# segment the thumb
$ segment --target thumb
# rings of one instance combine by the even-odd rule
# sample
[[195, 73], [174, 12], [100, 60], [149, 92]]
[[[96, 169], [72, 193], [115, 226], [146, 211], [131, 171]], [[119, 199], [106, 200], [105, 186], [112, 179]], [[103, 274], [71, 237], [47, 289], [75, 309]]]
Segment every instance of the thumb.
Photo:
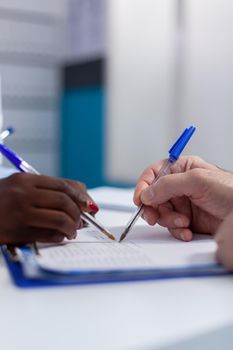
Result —
[[143, 204], [153, 206], [157, 206], [170, 200], [173, 198], [184, 196], [197, 196], [202, 193], [203, 185], [204, 184], [202, 175], [202, 169], [195, 169], [182, 173], [172, 174], [166, 175], [160, 178], [154, 183], [142, 192], [141, 196], [141, 200]]

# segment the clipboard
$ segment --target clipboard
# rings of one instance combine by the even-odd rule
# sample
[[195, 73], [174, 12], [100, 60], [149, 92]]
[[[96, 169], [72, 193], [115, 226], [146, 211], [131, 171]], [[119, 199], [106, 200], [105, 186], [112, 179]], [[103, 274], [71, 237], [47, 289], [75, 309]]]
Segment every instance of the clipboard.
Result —
[[1, 249], [5, 262], [14, 285], [20, 288], [27, 288], [50, 287], [82, 285], [86, 284], [114, 283], [125, 282], [142, 281], [185, 278], [206, 277], [215, 276], [232, 275], [233, 272], [229, 271], [216, 263], [216, 267], [212, 266], [207, 266], [204, 268], [190, 268], [186, 270], [179, 268], [159, 270], [124, 273], [106, 273], [84, 274], [69, 275], [64, 274], [62, 275], [47, 273], [44, 272], [42, 277], [38, 278], [29, 278], [24, 275], [22, 264], [18, 261], [13, 261], [7, 250], [6, 246], [2, 246]]

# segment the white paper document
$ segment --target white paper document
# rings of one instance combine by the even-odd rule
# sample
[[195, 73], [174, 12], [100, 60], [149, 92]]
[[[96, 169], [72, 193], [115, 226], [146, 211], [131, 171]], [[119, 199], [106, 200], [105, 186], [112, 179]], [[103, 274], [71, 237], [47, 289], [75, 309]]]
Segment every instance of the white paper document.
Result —
[[[150, 271], [150, 270], [199, 268], [211, 266], [215, 266], [217, 262], [215, 258], [216, 245], [211, 236], [201, 235], [196, 235], [193, 241], [189, 242], [181, 242], [172, 237], [168, 231], [158, 226], [152, 227], [144, 225], [142, 226], [135, 226], [132, 231], [124, 241], [120, 243], [112, 241], [104, 237], [97, 231], [90, 228], [86, 228], [79, 231], [77, 239], [73, 241], [69, 241], [56, 245], [43, 245], [39, 246], [39, 251], [40, 255], [36, 257], [37, 262], [41, 268], [49, 271], [65, 273], [88, 272]], [[119, 237], [123, 229], [122, 227], [109, 228], [114, 233], [116, 237]]]

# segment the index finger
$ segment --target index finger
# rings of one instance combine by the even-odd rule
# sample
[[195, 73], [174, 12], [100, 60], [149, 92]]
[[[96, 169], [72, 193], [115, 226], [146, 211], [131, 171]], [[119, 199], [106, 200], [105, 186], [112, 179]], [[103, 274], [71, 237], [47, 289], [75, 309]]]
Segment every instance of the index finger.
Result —
[[53, 177], [42, 175], [34, 175], [35, 186], [40, 189], [44, 189], [65, 193], [79, 206], [82, 207], [88, 203], [92, 200], [88, 194], [87, 193], [85, 185], [79, 182], [74, 181], [70, 180]]
[[75, 181], [73, 180], [66, 180], [71, 187], [76, 191], [76, 198], [77, 202], [80, 207], [81, 210], [89, 212], [94, 212], [96, 213], [99, 209], [97, 205], [90, 195], [88, 193], [86, 189], [86, 187], [84, 183]]
[[150, 186], [156, 177], [159, 171], [163, 164], [164, 164], [165, 160], [162, 160], [158, 162], [153, 164], [144, 170], [142, 174], [139, 179], [135, 188], [133, 200], [136, 206], [137, 205], [138, 206], [142, 204], [140, 197], [142, 192], [148, 187]]

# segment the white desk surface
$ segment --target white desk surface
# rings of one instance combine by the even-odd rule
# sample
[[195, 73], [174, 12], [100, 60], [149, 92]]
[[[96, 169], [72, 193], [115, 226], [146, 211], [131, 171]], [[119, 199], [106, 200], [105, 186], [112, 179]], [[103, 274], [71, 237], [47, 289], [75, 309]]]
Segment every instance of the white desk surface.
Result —
[[[201, 334], [233, 324], [233, 277], [223, 277], [167, 280], [159, 281], [139, 282], [53, 288], [30, 289], [25, 290], [14, 287], [2, 262], [1, 261], [0, 276], [0, 348], [6, 350], [22, 349], [47, 350], [75, 349], [106, 350], [117, 349], [121, 350], [154, 349], [166, 348]], [[103, 211], [97, 216], [109, 225], [121, 225], [127, 222], [130, 214], [108, 211]]]

